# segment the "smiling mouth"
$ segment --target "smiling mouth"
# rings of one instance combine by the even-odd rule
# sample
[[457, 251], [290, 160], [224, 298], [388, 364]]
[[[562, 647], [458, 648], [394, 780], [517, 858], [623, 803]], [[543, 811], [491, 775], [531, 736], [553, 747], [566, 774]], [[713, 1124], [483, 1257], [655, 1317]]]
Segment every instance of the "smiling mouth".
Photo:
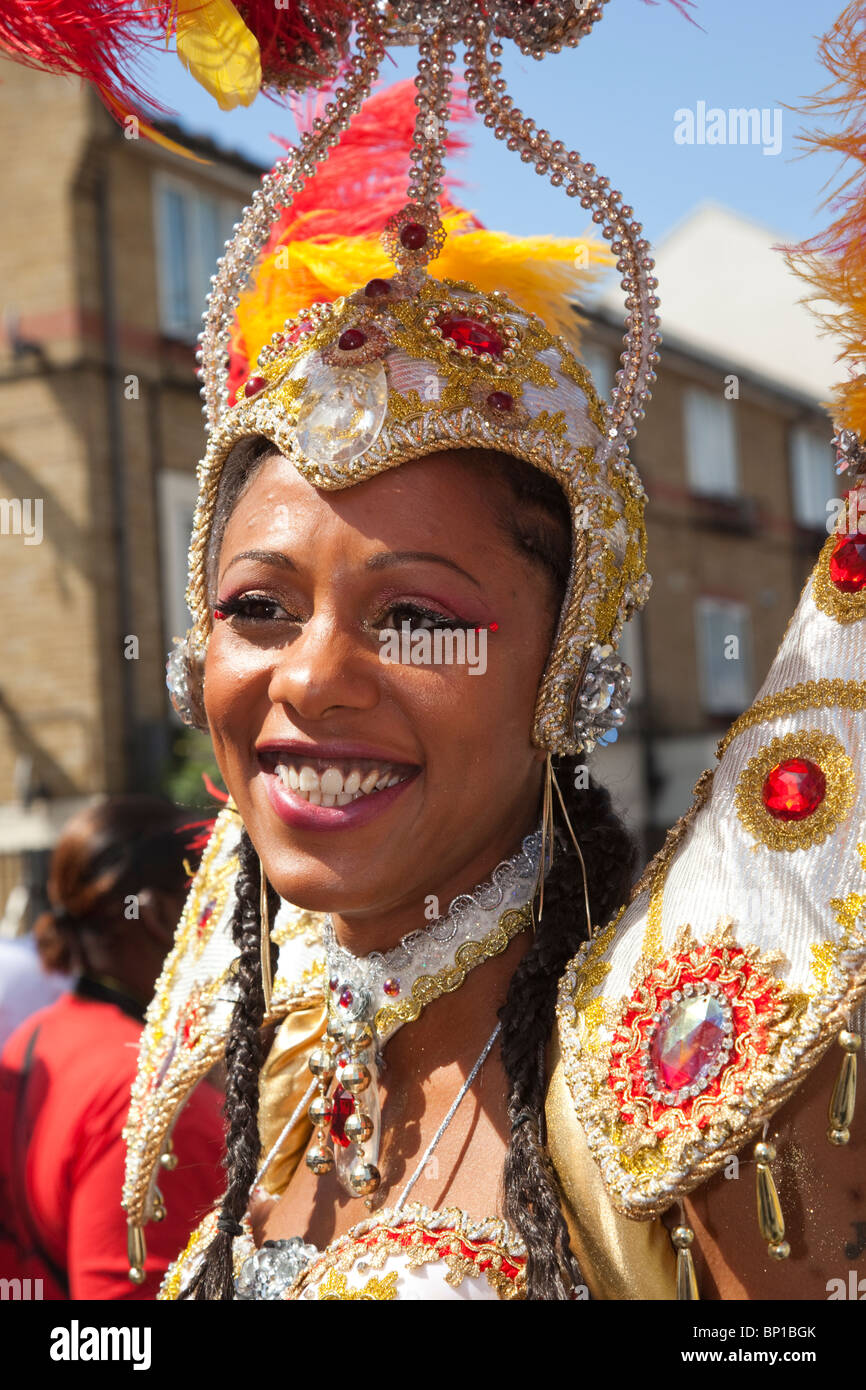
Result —
[[307, 758], [271, 750], [263, 750], [258, 756], [266, 771], [277, 776], [283, 787], [297, 797], [313, 805], [328, 807], [343, 806], [412, 779], [419, 770], [416, 766], [359, 758]]

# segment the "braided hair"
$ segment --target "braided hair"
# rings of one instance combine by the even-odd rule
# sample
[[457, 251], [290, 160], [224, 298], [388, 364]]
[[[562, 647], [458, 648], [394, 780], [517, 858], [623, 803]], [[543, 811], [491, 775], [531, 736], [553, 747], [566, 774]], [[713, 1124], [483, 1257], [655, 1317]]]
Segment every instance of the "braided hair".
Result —
[[[190, 1290], [196, 1300], [233, 1299], [234, 1293], [232, 1246], [234, 1237], [241, 1234], [241, 1225], [257, 1170], [261, 1147], [258, 1126], [259, 1098], [259, 1075], [263, 1061], [262, 1025], [266, 1011], [261, 969], [259, 900], [261, 867], [259, 858], [245, 828], [238, 849], [239, 868], [235, 882], [235, 901], [231, 924], [232, 937], [239, 952], [236, 977], [238, 990], [226, 1046], [226, 1088], [224, 1112], [228, 1121], [225, 1161], [227, 1187], [218, 1219], [217, 1232]], [[267, 884], [269, 920], [273, 921], [280, 902], [275, 890]], [[277, 948], [271, 941], [271, 965], [275, 971]]]
[[[507, 1113], [511, 1126], [504, 1171], [506, 1217], [527, 1248], [527, 1299], [568, 1300], [582, 1277], [570, 1246], [559, 1183], [545, 1148], [546, 1047], [554, 1025], [557, 984], [566, 964], [585, 936], [583, 877], [578, 855], [570, 841], [560, 847], [545, 881], [543, 911], [532, 945], [512, 977], [501, 1015], [501, 1055], [508, 1082]], [[190, 1290], [196, 1299], [233, 1299], [232, 1241], [240, 1232], [260, 1156], [258, 1079], [263, 1059], [264, 996], [261, 977], [259, 907], [260, 861], [245, 829], [241, 837], [231, 931], [240, 953], [237, 976], [239, 988], [226, 1049], [227, 1187], [214, 1237]], [[559, 612], [568, 576], [571, 528], [567, 502], [557, 482], [524, 461], [486, 449], [461, 450], [468, 464], [509, 484], [510, 506], [503, 489], [491, 489], [500, 525], [515, 545], [547, 571], [557, 600], [553, 612]], [[560, 758], [554, 769], [586, 866], [592, 923], [606, 922], [627, 898], [635, 868], [636, 848], [603, 787], [584, 776], [576, 789], [577, 759]], [[238, 443], [223, 467], [208, 550], [208, 575], [213, 576], [224, 531], [234, 506], [275, 446], [261, 436]], [[267, 885], [271, 921], [280, 902], [274, 889]]]

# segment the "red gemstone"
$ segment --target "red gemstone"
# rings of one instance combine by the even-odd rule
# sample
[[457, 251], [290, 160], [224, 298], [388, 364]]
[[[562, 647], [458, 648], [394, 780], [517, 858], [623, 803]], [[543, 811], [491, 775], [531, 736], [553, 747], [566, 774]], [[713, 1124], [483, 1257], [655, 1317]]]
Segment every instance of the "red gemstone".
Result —
[[400, 983], [396, 978], [390, 977], [383, 982], [383, 990], [386, 995], [393, 997], [400, 993]]
[[462, 315], [449, 315], [438, 320], [438, 326], [443, 337], [450, 339], [460, 348], [469, 348], [477, 355], [485, 354], [497, 357], [501, 356], [504, 350], [503, 340], [497, 331], [485, 323]]
[[399, 240], [404, 247], [409, 250], [418, 250], [424, 247], [428, 240], [428, 230], [423, 224], [416, 222], [409, 222], [404, 225], [399, 234]]
[[333, 1110], [333, 1117], [331, 1122], [330, 1133], [333, 1138], [341, 1147], [346, 1148], [351, 1142], [345, 1134], [345, 1122], [354, 1112], [354, 1097], [338, 1084], [332, 1096]]
[[338, 347], [344, 351], [353, 351], [363, 346], [367, 339], [367, 335], [360, 329], [354, 328], [343, 331], [338, 340]]
[[260, 376], [255, 376], [248, 379], [244, 388], [244, 396], [250, 397], [257, 393], [267, 385], [266, 379]]
[[724, 1041], [725, 1015], [722, 1005], [710, 994], [681, 1000], [659, 1024], [650, 1040], [650, 1055], [657, 1082], [667, 1090], [679, 1091], [704, 1079], [708, 1070], [717, 1060]]
[[339, 979], [335, 976], [330, 978], [329, 985], [331, 991], [335, 991], [338, 987], [339, 983]]
[[381, 278], [373, 278], [366, 284], [364, 292], [365, 296], [369, 298], [377, 298], [387, 295], [390, 291], [390, 283], [387, 279]]
[[858, 592], [866, 588], [866, 537], [842, 537], [832, 552], [829, 563], [829, 571], [831, 580], [836, 587], [843, 592], [850, 593]]
[[509, 393], [505, 391], [493, 391], [487, 397], [487, 404], [494, 410], [498, 412], [509, 412], [513, 410], [514, 402], [513, 396]]
[[338, 1003], [344, 1008], [349, 1008], [353, 1002], [354, 996], [350, 988], [346, 987], [340, 992]]
[[800, 821], [813, 814], [825, 797], [826, 791], [826, 778], [820, 767], [807, 759], [791, 759], [778, 764], [766, 777], [762, 791], [762, 800], [767, 810], [774, 818], [785, 821]]

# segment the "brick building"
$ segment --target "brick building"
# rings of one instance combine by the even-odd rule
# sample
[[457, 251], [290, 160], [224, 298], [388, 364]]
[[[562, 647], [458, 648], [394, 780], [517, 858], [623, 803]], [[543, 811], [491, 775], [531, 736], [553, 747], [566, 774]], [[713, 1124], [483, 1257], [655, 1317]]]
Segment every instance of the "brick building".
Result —
[[198, 163], [126, 135], [87, 87], [2, 61], [0, 67], [3, 323], [0, 362], [0, 581], [4, 598], [0, 700], [0, 907], [20, 871], [17, 855], [47, 847], [70, 812], [92, 794], [154, 786], [167, 762], [171, 727], [164, 686], [165, 653], [175, 632], [185, 630], [181, 555], [192, 514], [195, 464], [202, 450], [201, 406], [193, 373], [195, 336], [212, 264], [261, 175], [256, 167], [195, 141]]
[[[21, 877], [38, 880], [44, 855], [70, 811], [95, 794], [164, 785], [176, 731], [164, 688], [164, 662], [172, 636], [185, 630], [184, 566], [203, 431], [194, 367], [194, 343], [209, 278], [223, 243], [260, 177], [261, 169], [202, 140], [179, 137], [204, 163], [183, 158], [118, 128], [87, 88], [0, 61], [3, 307], [0, 370], [0, 579], [4, 600], [0, 678], [0, 909]], [[639, 697], [619, 744], [600, 753], [595, 764], [651, 850], [686, 804], [691, 783], [709, 761], [720, 730], [753, 696], [792, 611], [823, 531], [826, 499], [833, 487], [826, 424], [818, 403], [822, 390], [781, 372], [772, 378], [721, 342], [716, 352], [711, 321], [706, 341], [668, 331], [660, 379], [634, 454], [650, 492], [650, 566], [655, 578], [653, 602], [627, 639]], [[589, 321], [586, 356], [602, 390], [608, 389], [620, 342], [615, 319], [602, 302]], [[737, 659], [724, 656], [729, 637], [738, 639]], [[737, 375], [735, 400], [724, 383]]]

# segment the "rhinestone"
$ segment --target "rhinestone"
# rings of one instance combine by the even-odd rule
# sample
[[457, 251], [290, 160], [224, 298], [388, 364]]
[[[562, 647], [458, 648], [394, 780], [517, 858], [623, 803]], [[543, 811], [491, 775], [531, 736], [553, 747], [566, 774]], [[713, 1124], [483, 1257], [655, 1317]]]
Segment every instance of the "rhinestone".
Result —
[[705, 1082], [708, 1070], [717, 1059], [722, 1046], [725, 1013], [719, 1001], [708, 995], [704, 995], [678, 1002], [654, 1033], [651, 1040], [651, 1053], [654, 1070], [661, 1083], [687, 1089], [697, 1083], [699, 1090]]
[[804, 820], [813, 814], [824, 799], [826, 792], [826, 778], [820, 767], [809, 759], [792, 758], [779, 764], [768, 773], [762, 789], [762, 801], [769, 814], [776, 819], [788, 822]]

